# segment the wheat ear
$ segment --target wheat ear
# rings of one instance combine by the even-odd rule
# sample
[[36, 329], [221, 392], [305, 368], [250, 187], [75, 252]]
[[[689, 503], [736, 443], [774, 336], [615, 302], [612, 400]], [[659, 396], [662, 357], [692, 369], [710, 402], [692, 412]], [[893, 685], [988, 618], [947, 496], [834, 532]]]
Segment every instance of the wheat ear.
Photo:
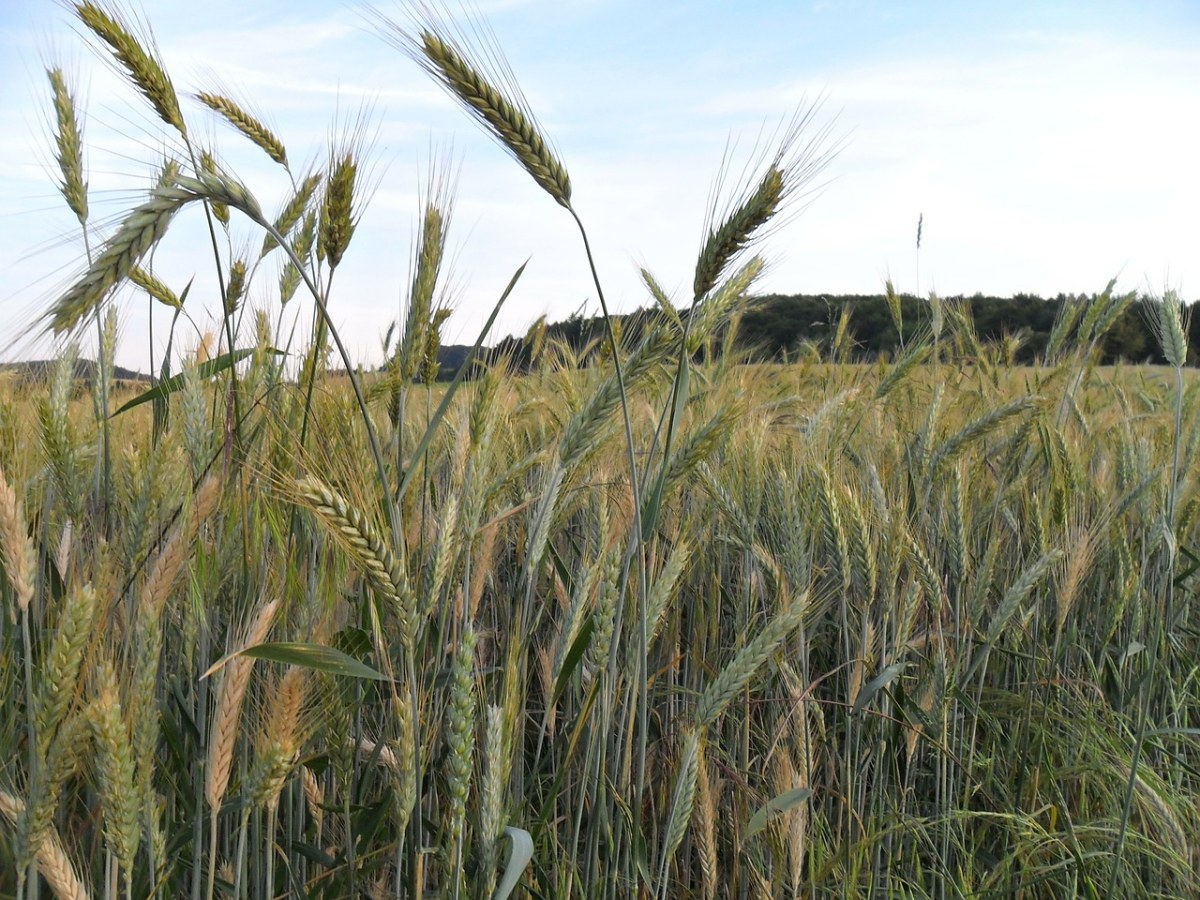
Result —
[[411, 648], [415, 639], [416, 603], [401, 564], [366, 517], [337, 492], [315, 478], [309, 477], [296, 483], [302, 498], [332, 529], [351, 553], [376, 591], [393, 605], [401, 626], [402, 636], [406, 645]]
[[[50, 832], [42, 842], [37, 853], [40, 873], [44, 876], [58, 900], [89, 900], [90, 896], [65, 850], [56, 831], [51, 827]], [[0, 789], [0, 813], [11, 825], [15, 825], [24, 812], [24, 803], [20, 799]]]
[[247, 780], [246, 793], [254, 804], [271, 808], [277, 805], [280, 794], [294, 763], [301, 741], [300, 723], [307, 683], [307, 670], [299, 666], [291, 666], [278, 684], [255, 763]]
[[692, 816], [696, 793], [699, 770], [704, 763], [703, 729], [691, 729], [686, 735], [679, 763], [677, 777], [666, 827], [660, 863], [659, 894], [664, 899], [670, 896], [667, 877], [672, 857], [683, 839]]
[[123, 222], [81, 279], [74, 284], [54, 305], [48, 315], [52, 331], [58, 335], [69, 330], [86, 317], [100, 304], [111, 289], [128, 276], [146, 254], [165, 234], [172, 218], [184, 204], [196, 198], [171, 186], [157, 187], [148, 201], [135, 208]]
[[742, 201], [722, 224], [709, 232], [697, 262], [693, 288], [695, 298], [700, 299], [710, 291], [731, 259], [746, 247], [756, 232], [776, 213], [783, 198], [785, 185], [783, 169], [773, 164], [762, 178], [753, 192]]
[[420, 36], [422, 64], [433, 77], [462, 102], [473, 115], [559, 204], [570, 210], [571, 185], [567, 170], [549, 148], [523, 98], [511, 99], [490, 84], [484, 73], [473, 67], [466, 57], [450, 42], [425, 28]]
[[6, 575], [16, 597], [18, 609], [24, 613], [34, 595], [34, 573], [36, 569], [36, 557], [33, 545], [28, 533], [22, 503], [0, 467], [0, 560], [4, 565]]
[[83, 176], [82, 130], [79, 123], [74, 97], [68, 88], [64, 74], [59, 67], [46, 70], [52, 89], [57, 129], [55, 134], [56, 158], [63, 181], [59, 186], [63, 197], [82, 225], [86, 223], [88, 216], [87, 186]]
[[144, 611], [157, 619], [187, 559], [196, 536], [204, 522], [213, 514], [219, 502], [223, 485], [223, 477], [216, 471], [207, 476], [197, 489], [190, 512], [185, 522], [174, 530], [156, 559], [141, 594], [141, 606]]
[[[281, 210], [273, 224], [274, 231], [286, 238], [296, 226], [307, 209], [315, 192], [321, 181], [320, 174], [311, 174], [303, 180]], [[264, 237], [259, 259], [264, 257], [279, 245], [272, 232], [268, 231]], [[302, 258], [308, 254], [297, 254]]]
[[182, 301], [167, 285], [151, 273], [135, 265], [129, 272], [129, 280], [142, 289], [154, 299], [168, 307], [177, 310], [182, 309]]
[[800, 623], [807, 609], [807, 595], [791, 602], [791, 603], [764, 627], [762, 631], [747, 643], [718, 675], [704, 692], [696, 708], [695, 721], [700, 728], [706, 728], [712, 725], [736, 695], [747, 686], [759, 669]]
[[97, 695], [89, 708], [88, 715], [96, 750], [96, 766], [99, 776], [101, 795], [104, 807], [104, 833], [106, 842], [130, 878], [133, 863], [140, 841], [139, 795], [135, 788], [135, 763], [131, 749], [130, 730], [122, 709], [116, 672], [106, 659], [99, 667], [97, 675]]
[[75, 9], [81, 21], [108, 46], [114, 57], [129, 78], [151, 104], [162, 120], [186, 136], [187, 130], [173, 85], [159, 62], [143, 48], [120, 17], [105, 10], [99, 5], [89, 1], [75, 3]]
[[258, 119], [247, 112], [231, 99], [222, 95], [206, 92], [199, 92], [195, 96], [203, 104], [219, 114], [235, 128], [265, 152], [272, 160], [286, 168], [288, 164], [286, 150], [281, 140]]
[[337, 268], [352, 237], [356, 226], [354, 211], [354, 194], [358, 168], [353, 152], [345, 151], [331, 161], [321, 213], [319, 250], [328, 261], [330, 268]]
[[[210, 732], [208, 758], [206, 768], [205, 797], [215, 818], [227, 790], [234, 756], [234, 750], [242, 705], [254, 663], [253, 657], [236, 656], [227, 663], [223, 672], [213, 724]], [[247, 630], [242, 646], [251, 646], [264, 642], [279, 605], [278, 601], [272, 601], [262, 606]]]
[[85, 645], [90, 635], [96, 606], [96, 594], [90, 584], [71, 590], [66, 599], [49, 652], [42, 667], [42, 680], [35, 704], [36, 731], [39, 754], [45, 758], [55, 734], [63, 720], [76, 688]]

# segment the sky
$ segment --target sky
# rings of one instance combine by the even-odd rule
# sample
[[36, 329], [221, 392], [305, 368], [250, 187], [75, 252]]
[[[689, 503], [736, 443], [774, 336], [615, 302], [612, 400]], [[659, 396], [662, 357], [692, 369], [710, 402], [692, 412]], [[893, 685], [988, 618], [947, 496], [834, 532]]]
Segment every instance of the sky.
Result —
[[[1194, 0], [945, 2], [900, 0], [477, 0], [477, 5], [573, 183], [573, 204], [588, 230], [609, 307], [626, 312], [651, 303], [637, 272], [647, 267], [681, 306], [690, 303], [694, 267], [723, 163], [731, 185], [758, 142], [799, 110], [818, 102], [813, 129], [827, 128], [833, 156], [808, 194], [759, 245], [770, 264], [757, 289], [763, 293], [880, 293], [889, 277], [902, 292], [994, 295], [1098, 292], [1114, 277], [1121, 288], [1200, 299], [1200, 4]], [[323, 0], [146, 0], [120, 7], [144, 25], [179, 93], [190, 132], [254, 193], [270, 216], [290, 194], [290, 176], [193, 98], [198, 90], [228, 94], [263, 120], [286, 144], [294, 175], [327, 161], [330, 146], [355, 131], [364, 137], [361, 219], [332, 286], [330, 312], [356, 363], [377, 364], [388, 325], [402, 316], [420, 200], [432, 167], [455, 175], [446, 343], [472, 343], [516, 267], [529, 261], [489, 340], [525, 331], [539, 315], [554, 320], [598, 311], [596, 292], [572, 219], [413, 62], [384, 39], [362, 4]], [[0, 361], [55, 353], [39, 319], [85, 269], [82, 229], [57, 192], [48, 65], [65, 69], [82, 112], [93, 250], [145, 196], [165, 157], [183, 151], [142, 98], [115, 74], [64, 4], [53, 0], [0, 0]], [[185, 351], [220, 323], [212, 250], [199, 208], [179, 214], [153, 258], [153, 272], [179, 292], [194, 277], [174, 348]], [[117, 363], [143, 370], [164, 351], [170, 312], [128, 288], [114, 294], [122, 327]], [[257, 272], [246, 301], [276, 317], [277, 253]], [[258, 248], [262, 237], [248, 221], [234, 218], [234, 252]], [[403, 23], [406, 8], [396, 0], [380, 0], [378, 10]], [[308, 322], [312, 305], [288, 305], [284, 321]]]

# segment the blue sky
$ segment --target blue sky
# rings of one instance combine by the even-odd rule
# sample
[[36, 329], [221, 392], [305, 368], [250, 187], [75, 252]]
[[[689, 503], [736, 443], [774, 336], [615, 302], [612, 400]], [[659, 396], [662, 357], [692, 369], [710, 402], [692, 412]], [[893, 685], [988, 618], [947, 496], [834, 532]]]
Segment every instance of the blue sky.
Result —
[[[1200, 120], [1200, 5], [1193, 2], [720, 2], [716, 0], [484, 0], [480, 5], [532, 106], [572, 176], [575, 205], [590, 231], [610, 304], [621, 311], [647, 304], [636, 270], [644, 264], [685, 303], [710, 191], [731, 138], [743, 152], [807, 98], [825, 97], [818, 123], [831, 122], [843, 149], [825, 170], [821, 194], [763, 246], [772, 263], [760, 289], [788, 293], [876, 293], [889, 275], [901, 290], [999, 294], [1098, 291], [1113, 276], [1127, 290], [1179, 289], [1187, 300], [1200, 298]], [[327, 0], [207, 0], [201, 4], [148, 0], [130, 8], [146, 19], [179, 92], [225, 91], [261, 116], [284, 140], [295, 169], [325, 157], [331, 136], [368, 109], [371, 198], [337, 277], [331, 309], [357, 360], [375, 362], [386, 325], [400, 316], [420, 189], [433, 159], [452, 153], [458, 175], [452, 232], [454, 307], [445, 340], [470, 343], [512, 271], [528, 257], [530, 266], [500, 319], [496, 335], [522, 331], [543, 312], [553, 319], [598, 307], [571, 219], [407, 58], [381, 39], [356, 6]], [[60, 64], [74, 79], [84, 111], [94, 245], [142, 198], [164, 154], [179, 150], [142, 101], [90, 51], [63, 5], [51, 0], [0, 0], [0, 359], [44, 353], [47, 345], [11, 341], [81, 272], [82, 244], [78, 227], [55, 192], [45, 65]], [[178, 290], [195, 274], [183, 346], [215, 326], [211, 252], [197, 210], [179, 216], [154, 260], [156, 273]], [[289, 190], [286, 174], [186, 95], [189, 128], [274, 211]], [[121, 363], [144, 367], [149, 323], [145, 299], [129, 292], [116, 295], [122, 317]], [[271, 310], [276, 270], [266, 266], [248, 299]], [[245, 223], [235, 223], [234, 246], [257, 246], [260, 237]], [[169, 319], [155, 310], [155, 340], [161, 342]], [[918, 268], [914, 231], [923, 213], [924, 233]], [[384, 2], [380, 10], [402, 19], [401, 7]]]

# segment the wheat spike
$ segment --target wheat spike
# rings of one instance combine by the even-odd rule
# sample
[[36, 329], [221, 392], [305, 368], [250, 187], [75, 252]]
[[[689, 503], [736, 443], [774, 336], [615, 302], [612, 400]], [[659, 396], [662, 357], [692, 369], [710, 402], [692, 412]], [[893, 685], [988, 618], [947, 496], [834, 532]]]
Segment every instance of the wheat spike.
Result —
[[279, 682], [271, 706], [261, 748], [248, 781], [247, 793], [255, 804], [268, 807], [276, 805], [287, 777], [291, 770], [301, 743], [300, 723], [307, 683], [308, 670], [299, 666], [291, 666]]
[[[453, 97], [462, 103], [472, 117], [563, 207], [571, 210], [571, 183], [567, 172], [542, 134], [527, 102], [516, 85], [498, 48], [486, 45], [473, 52], [465, 40], [457, 41], [441, 33], [427, 9], [413, 16], [413, 26], [410, 30], [377, 13], [373, 14], [388, 40], [418, 64]], [[476, 65], [470, 60], [471, 55], [490, 61], [492, 73]], [[507, 93], [496, 87], [496, 83], [505, 84]], [[481, 25], [477, 30], [487, 41]]]
[[717, 803], [716, 793], [713, 788], [708, 765], [704, 763], [697, 766], [697, 788], [696, 801], [699, 820], [695, 835], [702, 881], [702, 897], [706, 900], [715, 900], [717, 895], [718, 875], [718, 862], [716, 841]]
[[129, 276], [130, 281], [143, 289], [155, 300], [173, 309], [178, 310], [182, 309], [182, 301], [167, 285], [151, 273], [135, 265], [130, 271]]
[[63, 720], [75, 691], [84, 648], [91, 631], [96, 605], [96, 595], [90, 584], [70, 590], [66, 599], [50, 649], [41, 671], [42, 678], [36, 698], [35, 709], [36, 729], [40, 755], [45, 755], [55, 734]]
[[498, 843], [502, 833], [503, 817], [503, 794], [507, 771], [507, 761], [501, 756], [503, 741], [503, 720], [501, 707], [492, 705], [487, 708], [483, 753], [485, 765], [480, 793], [479, 830], [477, 838], [480, 861], [480, 896], [492, 896], [495, 886]]
[[698, 258], [693, 287], [694, 297], [698, 300], [708, 294], [731, 259], [747, 246], [754, 235], [777, 211], [784, 196], [785, 183], [783, 169], [773, 164], [759, 182], [755, 190], [740, 203], [721, 224], [709, 232]]
[[672, 857], [683, 839], [692, 816], [700, 767], [704, 765], [703, 729], [692, 729], [686, 735], [678, 766], [678, 773], [670, 807], [670, 811], [664, 831], [664, 842], [661, 850], [659, 892], [664, 899], [670, 896], [667, 877]]
[[6, 575], [15, 595], [18, 609], [24, 613], [34, 595], [34, 574], [36, 570], [36, 557], [33, 545], [28, 533], [22, 502], [0, 468], [0, 560], [4, 565]]
[[173, 85], [159, 62], [142, 47], [120, 16], [107, 11], [98, 4], [88, 1], [73, 4], [81, 21], [107, 45], [120, 67], [151, 104], [163, 121], [175, 128], [186, 138], [187, 130]]
[[131, 870], [141, 837], [139, 809], [140, 799], [135, 787], [135, 763], [131, 749], [130, 730], [122, 710], [116, 673], [110, 663], [106, 660], [101, 663], [97, 675], [97, 695], [90, 706], [88, 714], [96, 749], [96, 763], [104, 809], [104, 833], [106, 842], [128, 874]]
[[563, 207], [570, 209], [571, 183], [565, 168], [548, 146], [522, 97], [509, 98], [490, 84], [485, 74], [474, 67], [457, 47], [428, 28], [421, 32], [420, 38], [424, 68], [467, 106], [468, 110], [486, 127], [539, 184]]
[[450, 703], [446, 721], [447, 769], [447, 787], [450, 804], [448, 815], [450, 825], [446, 847], [447, 859], [455, 859], [456, 849], [463, 832], [466, 799], [473, 765], [475, 716], [474, 677], [476, 634], [469, 626], [460, 639], [451, 670]]
[[[51, 827], [50, 832], [42, 842], [37, 852], [39, 871], [45, 878], [58, 900], [89, 900], [90, 894], [79, 876], [56, 831]], [[20, 799], [4, 790], [0, 790], [0, 814], [12, 825], [16, 825], [24, 811], [25, 805]]]
[[29, 800], [17, 829], [17, 860], [19, 868], [26, 869], [42, 848], [43, 844], [53, 831], [53, 818], [58, 808], [59, 796], [63, 785], [79, 768], [90, 739], [88, 721], [84, 715], [72, 715], [63, 722], [46, 751], [41, 756], [37, 776], [31, 780]]
[[74, 212], [81, 225], [85, 225], [88, 217], [87, 185], [83, 175], [83, 150], [82, 131], [77, 114], [74, 97], [68, 87], [62, 70], [56, 67], [46, 70], [52, 89], [56, 121], [55, 141], [57, 150], [55, 157], [63, 180], [59, 186], [61, 192], [70, 209]]
[[286, 150], [281, 140], [258, 119], [247, 112], [231, 99], [222, 95], [206, 92], [200, 92], [195, 95], [200, 102], [220, 115], [246, 137], [258, 146], [275, 162], [286, 168], [288, 164]]
[[309, 477], [296, 483], [301, 496], [317, 514], [329, 524], [362, 568], [375, 590], [391, 602], [400, 622], [402, 634], [407, 646], [411, 647], [416, 634], [416, 603], [401, 564], [369, 521], [341, 495], [315, 478]]
[[213, 472], [205, 478], [196, 491], [187, 519], [173, 531], [155, 561], [141, 595], [141, 607], [155, 618], [159, 615], [190, 553], [192, 545], [202, 525], [214, 512], [219, 502], [223, 486], [223, 477], [219, 472]]
[[[321, 181], [320, 174], [311, 174], [302, 181], [292, 196], [284, 206], [273, 223], [274, 231], [286, 238], [300, 221]], [[259, 256], [260, 260], [279, 245], [272, 233], [268, 232], [264, 237]]]
[[147, 253], [165, 234], [172, 218], [184, 204], [195, 199], [194, 195], [173, 186], [160, 186], [154, 190], [149, 200], [134, 209], [124, 221], [86, 272], [53, 306], [48, 316], [51, 329], [56, 335], [68, 331], [90, 314], [104, 299], [110, 290], [129, 275]]
[[[205, 797], [215, 818], [227, 790], [233, 762], [234, 749], [243, 701], [255, 660], [245, 656], [236, 656], [227, 663], [222, 676], [213, 723], [209, 733], [209, 749], [206, 770]], [[274, 600], [262, 605], [246, 632], [242, 646], [252, 646], [263, 642], [268, 634], [279, 603]]]
[[392, 706], [395, 714], [397, 731], [396, 748], [397, 767], [396, 772], [397, 828], [402, 832], [407, 826], [417, 800], [417, 757], [416, 724], [412, 709], [412, 704], [402, 684], [392, 698]]
[[355, 230], [354, 197], [358, 168], [354, 155], [349, 151], [345, 151], [331, 161], [321, 213], [319, 250], [328, 261], [331, 268], [335, 268], [340, 262]]
[[695, 721], [700, 728], [706, 728], [712, 725], [736, 695], [747, 686], [758, 670], [800, 623], [807, 608], [807, 595], [793, 601], [763, 628], [761, 632], [748, 642], [710, 684], [701, 697], [695, 712]]

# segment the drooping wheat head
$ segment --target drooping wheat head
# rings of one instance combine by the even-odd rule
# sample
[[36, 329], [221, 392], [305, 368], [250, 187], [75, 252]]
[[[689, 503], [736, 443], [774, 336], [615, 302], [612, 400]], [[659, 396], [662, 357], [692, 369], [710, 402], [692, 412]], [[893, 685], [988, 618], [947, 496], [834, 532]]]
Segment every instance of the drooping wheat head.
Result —
[[327, 523], [334, 534], [352, 554], [375, 590], [391, 605], [400, 622], [402, 635], [407, 645], [411, 647], [415, 639], [417, 605], [402, 565], [369, 520], [340, 494], [317, 479], [310, 476], [298, 482], [297, 487], [304, 503]]
[[563, 207], [571, 209], [571, 183], [567, 172], [543, 134], [499, 49], [481, 24], [474, 22], [478, 48], [463, 33], [453, 38], [426, 8], [422, 8], [408, 29], [376, 12], [374, 16], [386, 39], [420, 65], [436, 82], [461, 103], [476, 121]]
[[164, 122], [175, 128], [186, 138], [187, 130], [173, 85], [159, 61], [141, 45], [128, 25], [118, 13], [108, 11], [99, 4], [86, 0], [73, 5], [82, 22], [108, 46], [120, 69], [146, 98]]
[[50, 329], [56, 334], [67, 332], [92, 313], [114, 287], [127, 277], [156, 243], [164, 236], [173, 217], [185, 203], [195, 199], [194, 195], [173, 186], [160, 186], [153, 191], [150, 199], [133, 210], [126, 218], [82, 277], [55, 302], [46, 316]]
[[220, 115], [241, 133], [264, 151], [273, 161], [286, 168], [288, 164], [286, 150], [281, 140], [257, 118], [249, 113], [230, 98], [223, 95], [207, 92], [200, 92], [195, 95], [200, 102]]

